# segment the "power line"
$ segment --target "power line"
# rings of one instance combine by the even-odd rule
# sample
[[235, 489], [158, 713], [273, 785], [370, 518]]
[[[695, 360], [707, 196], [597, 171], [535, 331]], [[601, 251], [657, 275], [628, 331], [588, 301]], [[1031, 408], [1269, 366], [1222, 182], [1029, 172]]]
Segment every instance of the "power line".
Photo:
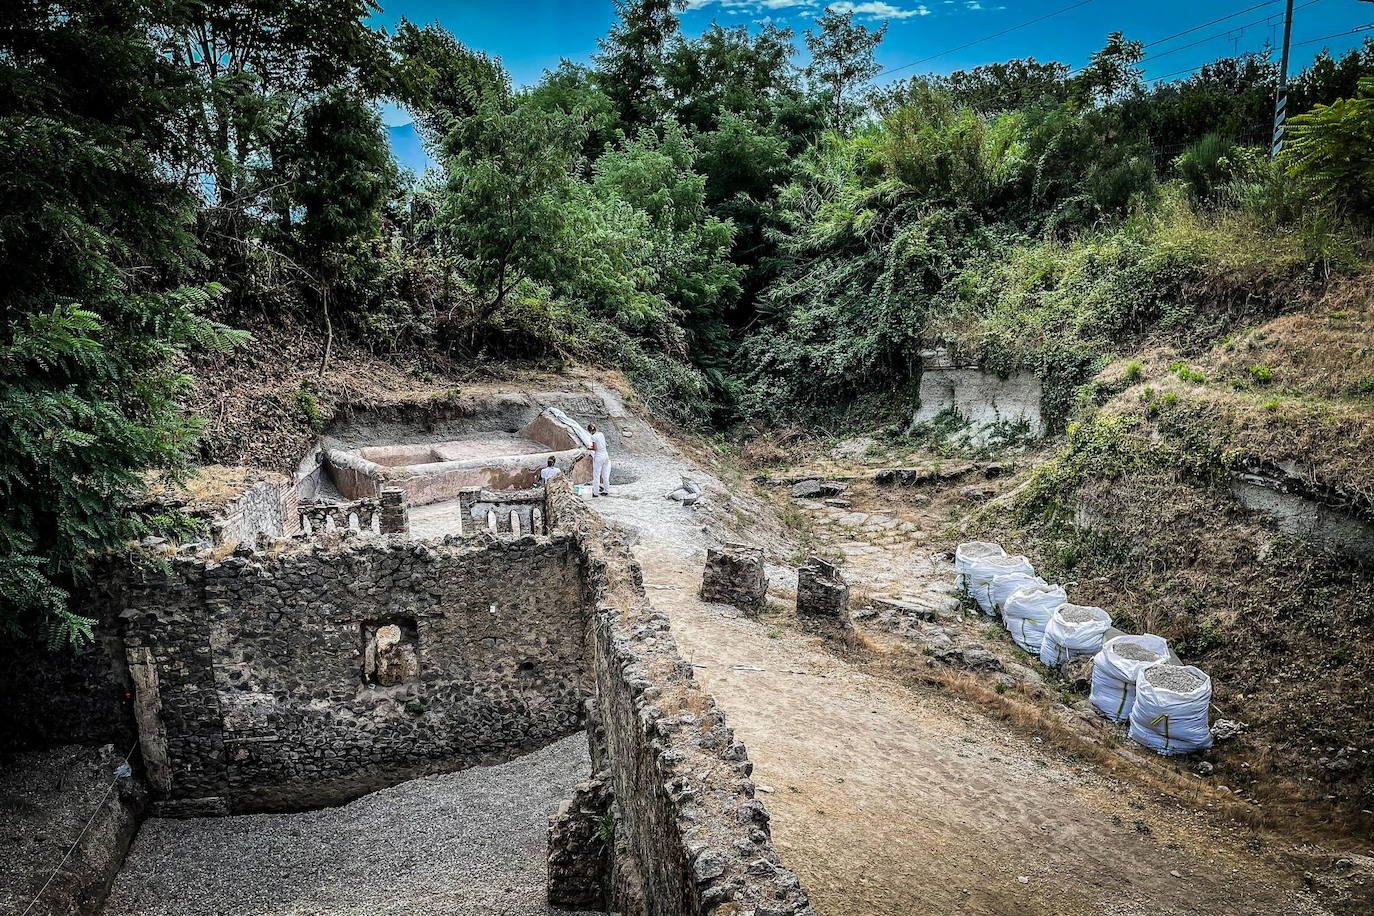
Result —
[[[1229, 36], [1237, 32], [1243, 33], [1245, 29], [1270, 22], [1282, 13], [1272, 13], [1266, 17], [1207, 36], [1177, 47], [1147, 55], [1141, 59], [1140, 63], [1166, 56], [1219, 38]], [[1321, 1], [1319, 0], [1310, 0], [1294, 8], [1295, 12]]]
[[1141, 47], [1149, 47], [1166, 42], [1238, 16], [1262, 7], [1273, 5], [1279, 0], [1263, 0], [1265, 1], [1227, 15], [1198, 25], [1174, 34], [1149, 42]]
[[885, 70], [875, 75], [874, 79], [893, 73], [912, 68], [947, 55], [982, 43], [1065, 13], [1093, 2], [1093, 0], [1080, 0], [1073, 4], [1013, 26], [907, 64]]
[[1330, 39], [1358, 33], [1374, 28], [1374, 22], [1356, 27], [1347, 31], [1317, 38], [1307, 40], [1295, 43], [1291, 46], [1300, 46], [1328, 40]]
[[[1374, 29], [1374, 22], [1354, 28], [1347, 31], [1312, 39], [1292, 43], [1290, 47], [1297, 47], [1357, 33], [1368, 30]], [[1198, 65], [1151, 78], [1151, 82], [1159, 82], [1169, 77], [1197, 71], [1216, 62], [1208, 61]], [[1244, 54], [1235, 56], [1230, 59], [1241, 60], [1247, 60], [1265, 53], [1262, 49], [1248, 52]]]

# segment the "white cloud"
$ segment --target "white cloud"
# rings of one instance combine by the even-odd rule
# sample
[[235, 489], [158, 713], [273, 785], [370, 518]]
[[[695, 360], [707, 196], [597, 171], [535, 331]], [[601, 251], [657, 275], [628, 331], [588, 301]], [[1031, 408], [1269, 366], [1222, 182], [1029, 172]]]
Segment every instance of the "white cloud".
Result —
[[829, 3], [828, 8], [839, 13], [852, 12], [860, 18], [875, 20], [880, 19], [902, 19], [930, 15], [931, 11], [923, 4], [912, 7], [901, 7], [879, 0], [867, 0], [857, 3], [840, 0], [840, 2]]
[[[687, 0], [686, 11], [693, 11], [719, 7], [732, 14], [741, 14], [745, 12], [777, 12], [813, 10], [828, 8], [839, 13], [854, 13], [858, 18], [870, 20], [891, 19], [903, 19], [931, 15], [931, 11], [923, 2], [911, 7], [901, 6], [881, 0], [862, 0], [856, 3], [849, 0], [837, 0], [833, 3], [822, 0]], [[968, 5], [972, 9], [981, 8], [975, 0]], [[947, 4], [953, 0], [944, 0]]]
[[819, 5], [819, 0], [687, 0], [686, 11], [705, 9], [713, 6], [717, 6], [736, 11], [755, 11], [797, 9], [813, 8]]

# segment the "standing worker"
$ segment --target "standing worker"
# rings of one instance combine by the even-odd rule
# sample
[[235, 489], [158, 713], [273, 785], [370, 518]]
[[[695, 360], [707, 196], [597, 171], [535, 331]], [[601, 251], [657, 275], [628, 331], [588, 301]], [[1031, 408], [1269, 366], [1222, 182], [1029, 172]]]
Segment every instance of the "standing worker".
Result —
[[556, 465], [556, 456], [550, 455], [547, 461], [547, 466], [540, 470], [539, 474], [541, 481], [547, 481], [561, 474], [561, 470]]
[[609, 495], [610, 462], [605, 435], [597, 430], [597, 426], [589, 423], [587, 429], [591, 433], [593, 458], [592, 496]]

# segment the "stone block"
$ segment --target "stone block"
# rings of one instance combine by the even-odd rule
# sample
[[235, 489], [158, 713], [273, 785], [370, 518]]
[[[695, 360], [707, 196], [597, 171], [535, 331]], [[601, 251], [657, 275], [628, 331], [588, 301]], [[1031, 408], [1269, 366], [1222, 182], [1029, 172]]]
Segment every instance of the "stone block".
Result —
[[380, 533], [409, 535], [410, 531], [407, 496], [405, 491], [399, 488], [383, 487], [380, 493]]
[[839, 635], [852, 631], [852, 624], [848, 608], [848, 586], [838, 568], [832, 564], [814, 557], [808, 563], [799, 568], [796, 611], [799, 622], [806, 626]]
[[553, 907], [578, 911], [602, 911], [607, 908], [611, 871], [613, 831], [612, 794], [607, 782], [608, 773], [599, 773], [596, 777], [579, 785], [550, 818], [548, 830], [548, 902]]
[[762, 548], [740, 544], [730, 543], [718, 548], [708, 548], [700, 595], [702, 601], [729, 604], [747, 612], [757, 614], [763, 609], [766, 600], [767, 582]]

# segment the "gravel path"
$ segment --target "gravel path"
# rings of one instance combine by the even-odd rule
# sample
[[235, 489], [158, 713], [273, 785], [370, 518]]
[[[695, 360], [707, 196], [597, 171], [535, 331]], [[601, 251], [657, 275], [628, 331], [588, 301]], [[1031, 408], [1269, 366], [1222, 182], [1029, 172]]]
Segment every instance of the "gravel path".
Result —
[[505, 764], [414, 780], [371, 794], [342, 807], [295, 814], [268, 814], [176, 820], [152, 819], [144, 824], [108, 900], [104, 916], [326, 916], [543, 916], [546, 912], [546, 833], [548, 816], [590, 769], [585, 735], [578, 734]]
[[[1039, 736], [1028, 736], [941, 692], [885, 679], [878, 663], [870, 669], [831, 652], [824, 641], [786, 626], [786, 614], [755, 619], [697, 598], [705, 549], [718, 538], [758, 542], [783, 528], [774, 513], [745, 504], [749, 485], [708, 474], [648, 427], [607, 404], [620, 438], [612, 444], [612, 498], [591, 500], [592, 507], [628, 532], [654, 608], [667, 614], [680, 649], [749, 751], [759, 792], [772, 814], [772, 835], [785, 864], [795, 870], [822, 916], [909, 916], [916, 913], [1070, 916], [1327, 916], [1291, 871], [1260, 859], [1241, 844], [1232, 825], [1210, 823], [1203, 813], [1155, 803], [1153, 795], [1086, 764], [1055, 755]], [[845, 574], [857, 588], [946, 609], [952, 597], [953, 568], [924, 542], [941, 520], [923, 512], [900, 512], [890, 493], [855, 483], [845, 495], [849, 508], [798, 499], [796, 507], [816, 515], [818, 533], [845, 552]], [[662, 498], [686, 474], [707, 486], [708, 500], [694, 512]]]

